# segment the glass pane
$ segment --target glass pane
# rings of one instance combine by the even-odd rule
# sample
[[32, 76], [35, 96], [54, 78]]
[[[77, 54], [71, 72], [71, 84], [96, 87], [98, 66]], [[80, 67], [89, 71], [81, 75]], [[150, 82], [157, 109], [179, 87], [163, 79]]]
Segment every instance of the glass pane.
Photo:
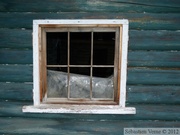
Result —
[[94, 32], [93, 41], [94, 39], [93, 44], [93, 65], [114, 65], [114, 61], [115, 45], [115, 32]]
[[93, 76], [95, 77], [99, 77], [106, 78], [112, 76], [114, 71], [114, 68], [102, 67], [93, 67]]
[[81, 68], [75, 67], [77, 68], [70, 68], [70, 73], [71, 71], [70, 76], [70, 98], [90, 98], [90, 68]]
[[67, 83], [68, 85], [67, 80], [68, 82], [67, 77], [67, 68], [62, 68], [58, 67], [60, 68], [47, 68], [47, 97], [52, 98], [67, 98]]
[[91, 57], [91, 33], [89, 32], [71, 32], [70, 35], [70, 65], [90, 65]]
[[[104, 68], [93, 68], [93, 72], [92, 85], [92, 97], [95, 98], [107, 98], [112, 99], [114, 94], [113, 95], [114, 91], [114, 76], [113, 72], [114, 68], [108, 68], [102, 67]], [[98, 74], [98, 71], [102, 71], [100, 72]]]
[[47, 32], [47, 65], [67, 65], [67, 32]]

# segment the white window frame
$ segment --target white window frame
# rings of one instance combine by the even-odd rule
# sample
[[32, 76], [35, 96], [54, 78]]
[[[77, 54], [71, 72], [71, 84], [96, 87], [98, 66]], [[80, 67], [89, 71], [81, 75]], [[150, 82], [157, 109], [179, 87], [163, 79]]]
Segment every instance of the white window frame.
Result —
[[[47, 113], [70, 113], [91, 114], [135, 114], [137, 110], [133, 107], [127, 107], [125, 106], [126, 96], [126, 91], [127, 69], [127, 63], [128, 41], [128, 36], [129, 24], [128, 20], [124, 19], [80, 19], [78, 20], [33, 20], [33, 100], [34, 104], [29, 106], [24, 106], [22, 110], [24, 111], [22, 112]], [[47, 104], [40, 101], [40, 60], [39, 48], [40, 50], [39, 43], [39, 39], [41, 28], [41, 26], [46, 25], [54, 25], [58, 26], [66, 24], [67, 25], [99, 25], [117, 25], [121, 26], [120, 32], [121, 44], [120, 73], [120, 79], [121, 77], [119, 84], [120, 84], [120, 88], [118, 91], [120, 92], [119, 103], [118, 105], [85, 105], [57, 104]]]

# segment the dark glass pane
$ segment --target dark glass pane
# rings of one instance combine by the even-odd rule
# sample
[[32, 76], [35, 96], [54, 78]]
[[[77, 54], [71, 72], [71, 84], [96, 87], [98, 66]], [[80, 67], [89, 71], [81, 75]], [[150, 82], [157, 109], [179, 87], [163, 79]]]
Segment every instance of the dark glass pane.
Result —
[[90, 65], [91, 57], [91, 33], [89, 32], [71, 32], [70, 35], [70, 65]]
[[67, 98], [67, 86], [68, 82], [67, 77], [67, 68], [48, 68], [47, 71], [47, 97], [52, 98]]
[[[114, 94], [113, 95], [114, 91], [114, 77], [113, 72], [114, 68], [93, 68], [93, 72], [92, 85], [92, 97], [95, 98], [103, 98], [112, 99]], [[97, 76], [97, 72], [101, 71], [101, 75], [100, 72]], [[104, 70], [104, 74], [103, 72]]]
[[67, 65], [67, 47], [68, 49], [67, 44], [67, 32], [47, 32], [47, 65]]
[[70, 84], [69, 82], [70, 86], [70, 98], [90, 98], [90, 68], [79, 68], [75, 67], [77, 68], [70, 68]]
[[100, 67], [93, 67], [93, 76], [96, 77], [102, 77], [106, 78], [113, 75], [114, 69], [114, 68]]
[[93, 65], [114, 65], [114, 61], [115, 47], [115, 32], [94, 32], [93, 41], [94, 39], [93, 46]]
[[86, 67], [88, 68], [82, 67], [71, 67], [70, 69], [70, 73], [82, 75], [85, 75], [90, 76], [90, 68]]

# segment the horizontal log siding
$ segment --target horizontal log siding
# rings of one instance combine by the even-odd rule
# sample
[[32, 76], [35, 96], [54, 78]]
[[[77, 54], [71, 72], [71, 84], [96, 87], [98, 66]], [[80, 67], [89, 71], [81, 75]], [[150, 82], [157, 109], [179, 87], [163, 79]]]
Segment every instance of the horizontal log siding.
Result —
[[0, 82], [32, 82], [32, 66], [26, 65], [0, 65]]
[[0, 28], [21, 28], [32, 29], [32, 20], [35, 19], [129, 19], [130, 25], [130, 29], [143, 30], [175, 30], [180, 29], [179, 22], [180, 24], [180, 14], [176, 13], [163, 14], [145, 13], [114, 13], [108, 12], [98, 13], [84, 13], [86, 12], [80, 13], [76, 12], [66, 13], [39, 13], [26, 12], [20, 13], [10, 12], [6, 13], [0, 12], [0, 17], [1, 19], [0, 24]]
[[[175, 51], [177, 52], [171, 51], [133, 51], [129, 51], [128, 54], [128, 67], [161, 67], [166, 68], [164, 67], [175, 68], [180, 68], [180, 51]], [[32, 50], [26, 49], [20, 49], [22, 50], [16, 49], [0, 49], [0, 54], [1, 58], [0, 60], [0, 64], [32, 64]]]
[[7, 101], [2, 101], [0, 102], [1, 108], [0, 116], [3, 117], [20, 117], [39, 118], [46, 118], [61, 119], [65, 119], [88, 120], [110, 120], [108, 121], [117, 120], [157, 120], [172, 121], [176, 119], [176, 121], [179, 121], [180, 120], [179, 113], [180, 105], [168, 105], [148, 104], [129, 104], [126, 106], [132, 106], [136, 107], [137, 111], [136, 115], [111, 115], [113, 114], [107, 115], [98, 115], [78, 114], [49, 114], [25, 113], [22, 112], [22, 106], [25, 105], [30, 105], [33, 103], [29, 102], [25, 102], [9, 101], [5, 100]]
[[[0, 5], [0, 80], [0, 134], [53, 134], [104, 134], [123, 134], [123, 127], [179, 127], [180, 123], [180, 97], [180, 37], [180, 1], [176, 0], [116, 0], [68, 0], [70, 1], [62, 0], [18, 0], [14, 1], [10, 0], [1, 0]], [[126, 105], [136, 107], [137, 114], [133, 115], [91, 115], [57, 114], [40, 114], [22, 113], [22, 105], [33, 105], [32, 100], [33, 96], [32, 89], [33, 88], [32, 79], [32, 23], [33, 19], [129, 19], [130, 25], [129, 35], [128, 58], [127, 96]]]
[[[144, 31], [140, 30], [130, 30], [129, 33], [129, 50], [157, 50], [163, 51], [165, 50], [169, 51], [173, 50], [178, 51], [180, 50], [180, 31], [173, 31], [157, 30], [159, 31], [149, 30]], [[4, 39], [2, 40], [0, 40], [0, 48], [4, 48], [23, 49], [32, 49], [32, 30], [19, 29], [15, 29], [1, 28], [0, 31], [0, 39]]]
[[[14, 1], [10, 0], [1, 0], [0, 5], [0, 12], [122, 12], [127, 13], [125, 12], [134, 13], [134, 12], [141, 13], [147, 12], [156, 13], [175, 13], [180, 12], [180, 2], [177, 0], [162, 0], [164, 1], [156, 0], [150, 0], [152, 1], [146, 0], [98, 0], [94, 1], [90, 0], [83, 1], [85, 0], [67, 0], [69, 1], [61, 0], [37, 0], [39, 1], [31, 0], [28, 1], [24, 0], [18, 0]], [[74, 6], [69, 6], [72, 5]]]
[[4, 134], [8, 134], [15, 135], [13, 134], [35, 135], [33, 134], [39, 135], [50, 134], [57, 135], [61, 134], [64, 135], [68, 134], [69, 135], [98, 135], [110, 134], [115, 135], [123, 134], [124, 127], [130, 127], [128, 128], [136, 127], [140, 127], [144, 128], [146, 127], [150, 128], [154, 127], [155, 128], [160, 127], [164, 128], [165, 127], [169, 127], [173, 128], [174, 127], [178, 128], [179, 126], [179, 122], [175, 121], [153, 121], [155, 122], [149, 121], [129, 120], [106, 121], [102, 120], [103, 121], [98, 121], [72, 120], [56, 119], [52, 119], [24, 118], [12, 118], [6, 117], [8, 118], [0, 118], [0, 124], [2, 125], [0, 128], [0, 133]]
[[[127, 96], [126, 103], [129, 104], [153, 104], [180, 104], [180, 97], [179, 99], [180, 91], [179, 86], [173, 86], [169, 85], [165, 86], [159, 85], [158, 86], [154, 85], [138, 86], [140, 85], [127, 85]], [[27, 101], [32, 102], [32, 95], [33, 97], [32, 89], [33, 87], [31, 82], [27, 83], [9, 83], [1, 82], [0, 84], [1, 88], [0, 93], [0, 99], [4, 101], [6, 100], [7, 101], [11, 100], [12, 101]]]
[[[179, 79], [180, 74], [180, 70], [178, 69], [160, 69], [142, 68], [128, 68], [128, 73], [127, 84], [136, 85], [180, 85], [180, 77]], [[26, 65], [0, 65], [0, 77], [1, 75], [0, 81], [3, 82], [32, 82], [32, 66]]]

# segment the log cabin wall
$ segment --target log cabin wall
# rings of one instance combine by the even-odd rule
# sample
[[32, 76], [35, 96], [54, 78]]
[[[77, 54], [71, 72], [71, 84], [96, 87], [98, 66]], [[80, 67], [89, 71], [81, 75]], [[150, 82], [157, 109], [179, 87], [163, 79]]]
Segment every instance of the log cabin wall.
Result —
[[[179, 127], [180, 123], [180, 46], [180, 1], [176, 0], [104, 0], [37, 0], [13, 0], [1, 0], [0, 3], [0, 102], [0, 134], [58, 134], [123, 134], [124, 127]], [[22, 105], [32, 105], [32, 20], [35, 19], [124, 19], [129, 19], [130, 24], [129, 37], [128, 60], [127, 95], [126, 106], [135, 106], [137, 111], [135, 115], [103, 115], [57, 114], [34, 114], [22, 112]]]

